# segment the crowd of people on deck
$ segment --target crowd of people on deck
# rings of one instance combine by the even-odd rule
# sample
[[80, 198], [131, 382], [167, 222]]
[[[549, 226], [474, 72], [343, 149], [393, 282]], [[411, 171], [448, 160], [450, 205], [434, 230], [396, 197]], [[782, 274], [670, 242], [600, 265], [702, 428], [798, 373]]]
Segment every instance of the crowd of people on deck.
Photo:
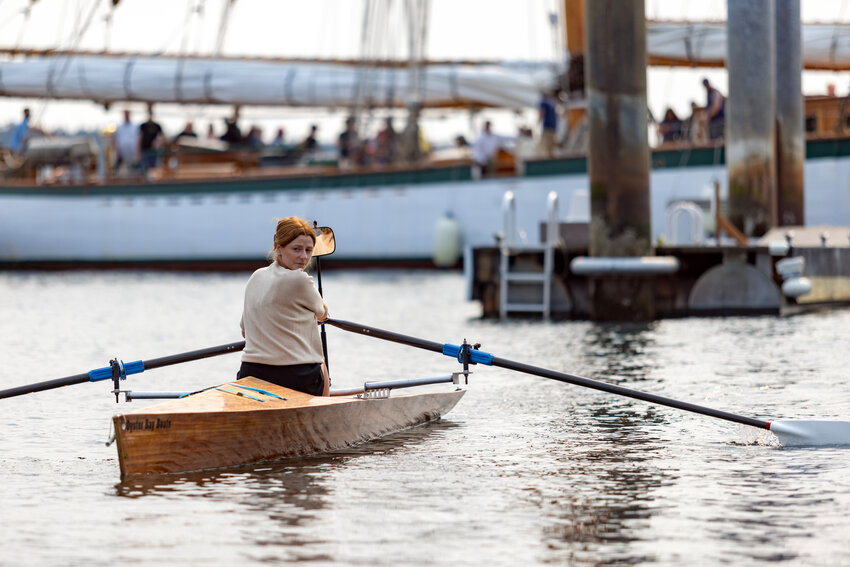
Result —
[[657, 123], [658, 139], [660, 144], [673, 144], [683, 142], [695, 144], [704, 143], [715, 143], [724, 139], [726, 98], [719, 90], [712, 85], [708, 79], [703, 79], [702, 84], [706, 92], [706, 106], [699, 106], [695, 101], [691, 101], [691, 115], [684, 120], [679, 117], [672, 108], [668, 107], [665, 111], [663, 119]]
[[[282, 164], [302, 163], [316, 156], [320, 148], [318, 125], [313, 124], [301, 141], [290, 142], [283, 127], [279, 127], [270, 143], [264, 142], [261, 127], [251, 126], [245, 134], [239, 125], [239, 107], [224, 122], [223, 131], [217, 132], [213, 124], [209, 124], [205, 137], [198, 136], [192, 121], [187, 121], [179, 133], [169, 139], [154, 117], [153, 105], [148, 104], [145, 122], [134, 123], [129, 109], [123, 111], [123, 122], [115, 128], [111, 144], [113, 172], [137, 171], [143, 174], [161, 164], [166, 146], [177, 144], [217, 144], [218, 149], [260, 151], [280, 158]], [[528, 159], [557, 157], [564, 145], [562, 113], [557, 92], [542, 93], [539, 103], [536, 130], [526, 125], [519, 126], [515, 136], [495, 133], [492, 120], [482, 116], [482, 127], [471, 143], [462, 135], [456, 135], [452, 157], [471, 160], [482, 176], [497, 174], [502, 165], [507, 168], [519, 167]], [[371, 166], [379, 167], [422, 162], [435, 152], [419, 125], [419, 108], [411, 108], [404, 127], [396, 128], [392, 114], [381, 118], [377, 127], [371, 126], [371, 121], [353, 116], [346, 118], [332, 150], [324, 145], [325, 154], [335, 150], [335, 160], [340, 168]], [[659, 144], [694, 143], [715, 143], [724, 137], [726, 97], [705, 78], [702, 83], [706, 93], [705, 106], [691, 102], [691, 115], [682, 120], [672, 108], [667, 108], [661, 121], [656, 122]], [[30, 136], [41, 131], [30, 126], [30, 109], [24, 109], [23, 119], [13, 130], [9, 146], [13, 153], [23, 154]], [[363, 134], [368, 130], [374, 133], [370, 136]]]

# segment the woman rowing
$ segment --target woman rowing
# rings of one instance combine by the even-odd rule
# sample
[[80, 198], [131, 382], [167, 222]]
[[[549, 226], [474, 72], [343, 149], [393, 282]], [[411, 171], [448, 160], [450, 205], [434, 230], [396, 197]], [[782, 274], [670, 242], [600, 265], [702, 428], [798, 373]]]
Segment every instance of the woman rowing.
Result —
[[274, 246], [270, 253], [273, 263], [254, 272], [246, 285], [241, 326], [246, 342], [238, 377], [254, 377], [285, 387], [317, 396], [329, 394], [329, 382], [322, 352], [318, 323], [328, 318], [328, 308], [313, 283], [313, 278], [304, 272], [311, 259], [316, 240], [315, 232], [306, 221], [296, 217], [278, 219], [274, 240]]

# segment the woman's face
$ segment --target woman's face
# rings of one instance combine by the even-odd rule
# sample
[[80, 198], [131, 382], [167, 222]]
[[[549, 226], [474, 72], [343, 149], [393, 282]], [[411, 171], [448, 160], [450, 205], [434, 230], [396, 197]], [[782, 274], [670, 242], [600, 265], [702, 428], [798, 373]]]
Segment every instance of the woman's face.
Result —
[[277, 262], [283, 267], [291, 270], [304, 269], [308, 264], [312, 256], [314, 246], [313, 241], [309, 236], [304, 235], [300, 235], [285, 246], [278, 247], [277, 252]]

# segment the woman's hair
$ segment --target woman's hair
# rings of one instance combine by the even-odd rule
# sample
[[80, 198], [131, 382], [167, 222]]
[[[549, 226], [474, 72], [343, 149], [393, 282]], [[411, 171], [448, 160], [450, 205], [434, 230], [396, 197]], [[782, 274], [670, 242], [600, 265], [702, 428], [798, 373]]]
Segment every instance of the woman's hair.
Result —
[[286, 246], [298, 237], [303, 235], [310, 237], [315, 246], [316, 236], [312, 228], [308, 222], [297, 217], [285, 217], [287, 218], [278, 219], [273, 242], [273, 247], [269, 253], [270, 258], [275, 258], [277, 248]]

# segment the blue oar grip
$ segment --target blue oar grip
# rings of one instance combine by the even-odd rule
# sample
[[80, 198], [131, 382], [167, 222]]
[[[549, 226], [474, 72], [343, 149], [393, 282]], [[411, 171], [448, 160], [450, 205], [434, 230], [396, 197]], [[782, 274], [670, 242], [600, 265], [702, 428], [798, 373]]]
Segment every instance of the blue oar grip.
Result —
[[[88, 373], [90, 382], [92, 382], [104, 380], [112, 378], [112, 366], [108, 366], [92, 370]], [[134, 362], [124, 363], [124, 373], [126, 375], [144, 372], [145, 369], [143, 360], [139, 360]]]
[[[493, 355], [489, 353], [474, 349], [470, 349], [470, 362], [488, 365], [492, 365]], [[462, 346], [447, 344], [443, 344], [442, 354], [455, 358], [461, 363], [463, 363], [461, 356], [462, 350]]]

